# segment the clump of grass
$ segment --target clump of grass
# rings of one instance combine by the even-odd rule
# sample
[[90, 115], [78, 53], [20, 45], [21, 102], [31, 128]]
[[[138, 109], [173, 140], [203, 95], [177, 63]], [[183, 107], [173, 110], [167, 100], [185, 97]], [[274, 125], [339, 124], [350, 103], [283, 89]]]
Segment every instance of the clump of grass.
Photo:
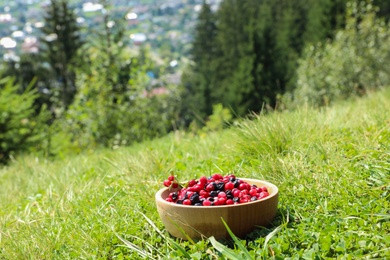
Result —
[[[31, 156], [19, 157], [10, 166], [0, 168], [0, 259], [82, 259], [87, 258], [114, 259], [135, 259], [146, 258], [167, 259], [219, 259], [223, 257], [223, 251], [260, 259], [304, 258], [309, 259], [343, 258], [347, 259], [376, 258], [385, 259], [390, 249], [389, 199], [390, 187], [390, 117], [390, 89], [363, 98], [349, 101], [321, 110], [302, 109], [295, 111], [256, 116], [250, 121], [242, 121], [237, 126], [225, 131], [196, 137], [177, 132], [163, 138], [116, 150], [100, 150], [61, 160], [49, 161]], [[158, 216], [153, 196], [161, 186], [162, 181], [172, 172], [182, 180], [193, 178], [217, 172], [233, 172], [242, 177], [250, 177], [270, 180], [278, 186], [280, 191], [279, 214], [270, 228], [258, 228], [243, 240], [222, 241], [206, 240], [192, 242], [176, 240], [167, 234]]]

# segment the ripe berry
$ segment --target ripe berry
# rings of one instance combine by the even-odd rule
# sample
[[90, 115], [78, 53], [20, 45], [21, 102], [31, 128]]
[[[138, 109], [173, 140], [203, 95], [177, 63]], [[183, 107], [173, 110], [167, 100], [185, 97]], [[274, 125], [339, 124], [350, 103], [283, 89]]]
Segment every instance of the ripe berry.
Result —
[[200, 176], [199, 183], [205, 185], [208, 181], [206, 176], [202, 176], [201, 178]]
[[226, 199], [227, 201], [226, 197], [219, 197], [218, 200], [218, 204], [221, 205], [225, 205], [226, 203]]
[[192, 187], [193, 186], [197, 183], [196, 180], [192, 180], [188, 182], [188, 187]]
[[223, 176], [221, 174], [215, 173], [217, 174], [213, 174], [212, 177], [214, 180], [218, 180], [223, 179]]
[[206, 187], [206, 191], [210, 192], [214, 190], [214, 185], [211, 183], [209, 183]]
[[251, 189], [249, 192], [250, 195], [252, 196], [256, 196], [258, 192], [257, 191], [256, 189]]
[[172, 175], [168, 177], [168, 180], [172, 182], [175, 178], [174, 177], [173, 175]]
[[269, 194], [268, 192], [263, 192], [265, 191], [261, 192], [258, 196], [259, 200], [260, 199], [264, 198], [270, 195]]
[[171, 185], [171, 181], [167, 180], [166, 180], [163, 182], [164, 186], [169, 187]]
[[231, 182], [227, 182], [225, 185], [225, 190], [233, 190], [234, 188], [234, 184]]
[[192, 205], [191, 201], [189, 199], [185, 199], [183, 202], [183, 205]]
[[219, 198], [226, 198], [227, 197], [226, 193], [222, 191], [223, 192], [219, 192], [218, 195]]
[[204, 200], [203, 202], [203, 206], [211, 206], [211, 201], [207, 200]]
[[234, 201], [231, 199], [227, 199], [226, 201], [226, 205], [230, 205], [234, 204]]

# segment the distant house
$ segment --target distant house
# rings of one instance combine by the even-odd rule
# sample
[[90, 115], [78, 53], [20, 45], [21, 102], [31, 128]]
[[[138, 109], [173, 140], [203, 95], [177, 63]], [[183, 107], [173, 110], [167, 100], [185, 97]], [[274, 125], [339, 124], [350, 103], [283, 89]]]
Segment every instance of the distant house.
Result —
[[126, 14], [126, 18], [128, 22], [128, 23], [130, 26], [135, 25], [139, 24], [137, 23], [139, 22], [137, 13], [133, 12], [130, 12]]
[[39, 51], [39, 45], [38, 41], [36, 37], [26, 37], [23, 42], [21, 48], [23, 52], [28, 53], [38, 53]]
[[165, 95], [169, 94], [169, 91], [166, 87], [162, 86], [160, 87], [154, 88], [149, 91], [145, 90], [143, 91], [142, 96], [142, 97], [149, 98], [154, 96], [158, 96]]
[[130, 38], [135, 45], [140, 45], [144, 43], [147, 39], [146, 35], [143, 33], [134, 33], [136, 34], [132, 34], [131, 33]]
[[4, 14], [0, 14], [0, 22], [2, 23], [6, 23], [11, 22], [12, 18], [12, 15], [8, 13]]

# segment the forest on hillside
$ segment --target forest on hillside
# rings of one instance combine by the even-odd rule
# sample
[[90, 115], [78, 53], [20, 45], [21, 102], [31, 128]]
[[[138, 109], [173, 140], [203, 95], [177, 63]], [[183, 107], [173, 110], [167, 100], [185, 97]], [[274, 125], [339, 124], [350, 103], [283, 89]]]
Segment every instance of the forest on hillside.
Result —
[[[151, 47], [146, 44], [132, 48], [124, 44], [125, 30], [124, 22], [118, 18], [110, 17], [110, 11], [102, 14], [99, 30], [84, 37], [85, 29], [79, 26], [74, 9], [64, 0], [51, 0], [45, 11], [45, 26], [41, 28], [42, 37], [39, 52], [23, 54], [18, 61], [6, 61], [2, 66], [0, 85], [0, 162], [5, 163], [18, 154], [23, 152], [39, 154], [45, 156], [63, 156], [103, 146], [113, 149], [167, 134], [172, 131], [181, 130], [197, 133], [216, 130], [228, 126], [230, 121], [256, 113], [296, 108], [308, 103], [315, 107], [326, 106], [337, 100], [359, 95], [390, 85], [390, 33], [389, 29], [390, 5], [388, 1], [308, 0], [223, 0], [215, 11], [207, 1], [203, 1], [192, 36], [192, 41], [186, 64], [180, 71], [181, 79], [179, 84], [153, 80], [156, 75], [170, 75], [170, 68], [162, 66]], [[110, 10], [110, 1], [102, 1], [106, 10]]]

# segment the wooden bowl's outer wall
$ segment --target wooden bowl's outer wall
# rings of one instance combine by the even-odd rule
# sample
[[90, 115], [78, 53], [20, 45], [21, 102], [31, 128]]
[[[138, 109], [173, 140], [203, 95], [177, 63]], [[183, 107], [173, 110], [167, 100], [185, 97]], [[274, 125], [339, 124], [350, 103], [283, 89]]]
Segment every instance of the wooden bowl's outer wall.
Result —
[[265, 186], [268, 188], [270, 195], [264, 199], [249, 203], [225, 206], [213, 206], [203, 207], [179, 205], [164, 201], [170, 192], [167, 188], [163, 189], [156, 193], [156, 199], [157, 209], [161, 219], [167, 231], [173, 236], [178, 238], [187, 239], [177, 226], [178, 226], [192, 239], [201, 239], [202, 236], [207, 237], [213, 236], [217, 239], [230, 237], [221, 219], [222, 217], [229, 227], [236, 236], [242, 238], [256, 228], [256, 226], [269, 226], [277, 213], [278, 197], [278, 189], [274, 184], [264, 181], [252, 179], [239, 178], [249, 183], [257, 185], [258, 187]]

